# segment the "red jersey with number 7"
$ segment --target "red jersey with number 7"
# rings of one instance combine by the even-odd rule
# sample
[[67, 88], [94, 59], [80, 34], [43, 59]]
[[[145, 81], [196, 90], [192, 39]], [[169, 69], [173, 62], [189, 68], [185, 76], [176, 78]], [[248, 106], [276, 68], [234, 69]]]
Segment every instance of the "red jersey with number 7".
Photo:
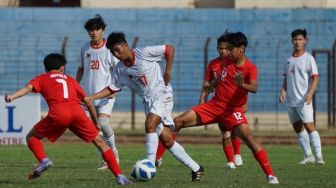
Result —
[[32, 92], [39, 93], [44, 97], [49, 107], [49, 108], [54, 105], [58, 103], [76, 103], [80, 104], [82, 100], [86, 95], [82, 88], [79, 85], [77, 81], [73, 78], [67, 75], [56, 72], [49, 72], [37, 76], [29, 82], [33, 87]]

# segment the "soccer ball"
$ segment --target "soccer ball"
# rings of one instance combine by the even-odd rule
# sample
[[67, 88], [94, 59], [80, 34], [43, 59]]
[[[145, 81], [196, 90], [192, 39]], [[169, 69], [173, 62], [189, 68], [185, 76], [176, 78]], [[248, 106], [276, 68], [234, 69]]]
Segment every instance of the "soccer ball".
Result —
[[145, 159], [137, 161], [133, 168], [131, 176], [137, 180], [144, 181], [148, 181], [155, 177], [156, 173], [156, 168], [154, 164], [149, 160], [148, 159]]

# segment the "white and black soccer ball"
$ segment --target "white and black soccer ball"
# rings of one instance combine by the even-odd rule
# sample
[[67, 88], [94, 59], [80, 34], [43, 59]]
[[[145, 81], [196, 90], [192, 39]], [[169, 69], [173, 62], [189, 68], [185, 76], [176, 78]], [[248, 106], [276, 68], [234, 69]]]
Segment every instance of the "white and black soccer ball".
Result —
[[154, 164], [149, 160], [148, 159], [145, 159], [137, 161], [133, 168], [131, 176], [137, 180], [144, 181], [148, 181], [155, 177], [156, 173], [156, 168]]

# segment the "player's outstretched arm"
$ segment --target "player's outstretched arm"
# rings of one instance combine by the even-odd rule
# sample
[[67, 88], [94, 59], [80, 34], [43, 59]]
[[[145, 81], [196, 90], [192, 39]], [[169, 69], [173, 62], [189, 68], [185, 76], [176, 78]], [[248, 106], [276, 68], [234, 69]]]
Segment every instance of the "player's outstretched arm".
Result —
[[114, 92], [107, 87], [108, 88], [105, 88], [97, 93], [94, 94], [88, 97], [89, 101], [91, 101], [91, 102], [95, 100], [107, 97], [114, 93], [116, 92]]
[[84, 97], [83, 101], [87, 107], [90, 114], [91, 119], [92, 121], [96, 126], [96, 127], [100, 129], [99, 125], [98, 124], [98, 120], [97, 113], [93, 104], [89, 99], [88, 97]]
[[166, 60], [166, 64], [165, 71], [163, 77], [164, 77], [165, 85], [168, 85], [169, 81], [170, 83], [171, 77], [171, 71], [174, 59], [174, 50], [173, 46], [169, 45], [166, 45], [166, 57], [165, 55]]
[[6, 104], [7, 103], [12, 102], [14, 100], [23, 96], [32, 91], [33, 87], [31, 84], [27, 84], [26, 86], [19, 90], [14, 93], [15, 94], [10, 95], [6, 94], [5, 97]]

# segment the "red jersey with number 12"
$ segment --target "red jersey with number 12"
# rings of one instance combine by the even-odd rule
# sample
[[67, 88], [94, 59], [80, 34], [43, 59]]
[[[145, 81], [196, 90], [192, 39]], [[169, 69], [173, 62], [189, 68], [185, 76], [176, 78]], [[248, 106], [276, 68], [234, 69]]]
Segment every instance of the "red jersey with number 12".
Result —
[[244, 83], [250, 83], [251, 80], [257, 80], [257, 67], [250, 60], [246, 58], [245, 63], [241, 67], [237, 67], [231, 60], [227, 59], [222, 62], [222, 72], [218, 80], [218, 84], [215, 90], [215, 95], [212, 99], [217, 102], [222, 103], [228, 107], [241, 107], [247, 103], [248, 91], [245, 89], [239, 86], [235, 83], [235, 74], [239, 72], [243, 73], [244, 79]]
[[29, 82], [33, 87], [32, 91], [36, 93], [40, 93], [45, 99], [48, 104], [49, 108], [53, 105], [66, 102], [69, 103], [77, 103], [79, 104], [86, 95], [82, 88], [79, 85], [75, 79], [67, 75], [56, 72], [50, 72], [43, 74], [39, 75], [34, 78]]

